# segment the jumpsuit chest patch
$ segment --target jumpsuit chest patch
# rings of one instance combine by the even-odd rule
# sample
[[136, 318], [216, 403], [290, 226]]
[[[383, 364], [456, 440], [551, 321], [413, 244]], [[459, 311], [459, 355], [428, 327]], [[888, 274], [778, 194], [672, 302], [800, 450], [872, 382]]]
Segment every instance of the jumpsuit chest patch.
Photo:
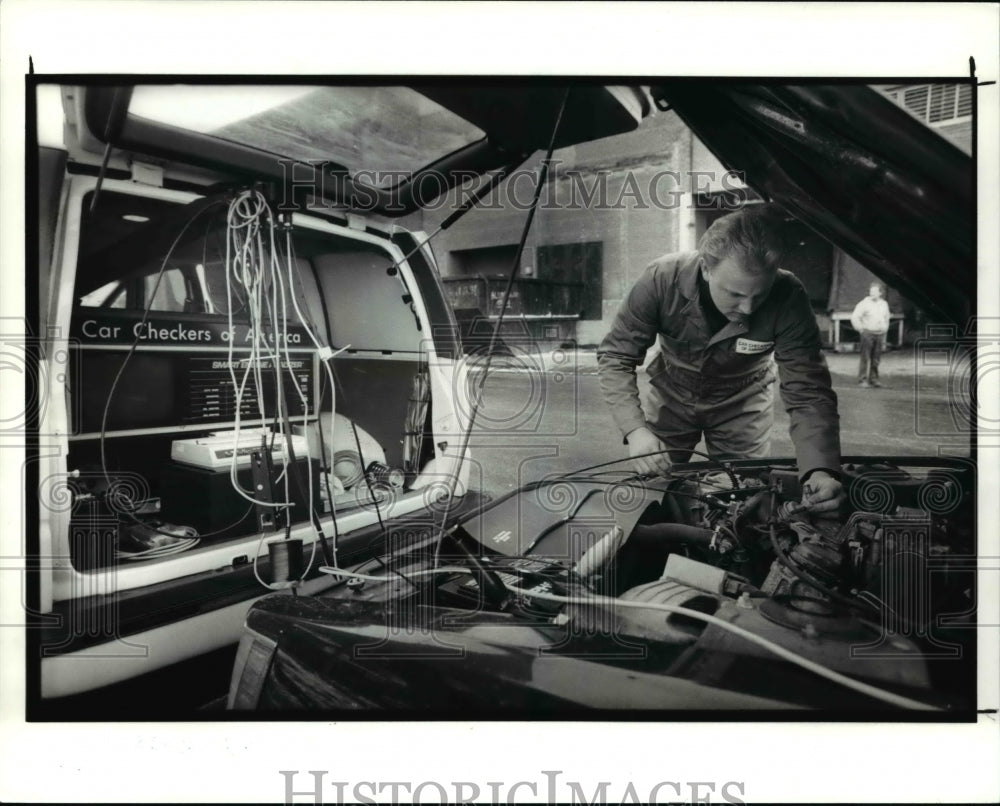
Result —
[[765, 352], [774, 347], [774, 341], [758, 341], [745, 338], [738, 338], [736, 342], [736, 353], [741, 354], [757, 354]]

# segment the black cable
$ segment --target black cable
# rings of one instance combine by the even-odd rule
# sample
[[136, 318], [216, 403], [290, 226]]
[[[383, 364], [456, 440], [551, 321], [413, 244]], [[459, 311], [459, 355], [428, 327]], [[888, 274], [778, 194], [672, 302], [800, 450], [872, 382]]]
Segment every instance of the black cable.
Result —
[[[308, 263], [315, 282], [323, 316], [327, 343], [332, 345], [332, 334], [328, 307], [323, 292], [323, 286], [314, 262], [309, 259]], [[335, 387], [330, 390], [332, 395], [340, 395], [348, 402], [349, 397], [334, 365], [328, 363]], [[362, 465], [362, 472], [366, 480], [376, 508], [376, 513], [380, 528], [383, 545], [387, 543], [389, 537], [368, 478]], [[328, 477], [327, 488], [334, 528], [335, 547], [340, 543], [335, 500], [330, 490]], [[386, 570], [391, 570], [415, 588], [420, 589], [420, 585], [409, 578], [399, 570], [387, 566], [376, 554], [375, 558]], [[359, 458], [363, 465], [364, 462], [356, 427], [352, 418], [351, 425]], [[321, 420], [318, 421], [319, 442], [323, 442]], [[312, 327], [314, 334], [318, 328]], [[290, 257], [294, 258], [294, 250]]]
[[[108, 415], [110, 410], [111, 403], [126, 366], [136, 350], [141, 339], [141, 334], [150, 314], [155, 296], [166, 270], [167, 264], [174, 250], [187, 230], [201, 214], [224, 201], [220, 199], [212, 201], [199, 209], [187, 220], [165, 254], [139, 324], [134, 329], [135, 337], [120, 365], [109, 390], [102, 416], [99, 440], [101, 467], [106, 482], [110, 488], [112, 483], [108, 473], [105, 448]], [[200, 535], [199, 538], [209, 537], [224, 533], [242, 523], [246, 514], [236, 521], [220, 529]], [[125, 510], [121, 511], [136, 523], [145, 526], [158, 533], [171, 537], [177, 537], [175, 535], [148, 525]]]
[[[636, 472], [632, 470], [606, 470], [581, 476], [560, 476], [559, 480], [572, 480], [603, 482], [602, 476], [617, 474], [621, 482], [641, 481], [656, 479], [665, 479], [671, 482], [686, 481], [695, 481], [707, 471], [701, 470], [667, 471], [665, 476], [652, 476]], [[726, 492], [719, 489], [719, 494]], [[668, 486], [668, 490], [672, 489]]]
[[[319, 371], [319, 382], [316, 426], [321, 457], [323, 480], [327, 495], [333, 528], [333, 556], [338, 557], [340, 535], [336, 514], [335, 498], [330, 485], [330, 476], [332, 472], [333, 456], [330, 457], [330, 464], [328, 468], [322, 425], [323, 386], [326, 381], [326, 373]], [[325, 341], [327, 346], [332, 343], [328, 310], [316, 270], [311, 260], [306, 260], [313, 274], [324, 320]], [[286, 257], [298, 276], [300, 285], [304, 287], [292, 239], [290, 235], [286, 239], [288, 250]], [[317, 334], [319, 330], [309, 316], [308, 305], [303, 315], [308, 319], [307, 326], [313, 334]], [[335, 399], [336, 389], [331, 387], [331, 400]], [[335, 420], [335, 411], [331, 411], [332, 424]], [[295, 294], [295, 289], [289, 288], [290, 293]], [[331, 366], [331, 374], [335, 376], [335, 371]]]
[[494, 570], [481, 560], [473, 550], [466, 544], [466, 539], [477, 545], [477, 541], [465, 530], [459, 525], [454, 531], [453, 543], [465, 556], [479, 585], [480, 589], [491, 605], [504, 610], [510, 597], [506, 587], [501, 579]]
[[[120, 97], [125, 89], [121, 87], [114, 87], [113, 95], [103, 132], [103, 139], [106, 144], [104, 151], [88, 213], [93, 215], [103, 184], [112, 149], [112, 139], [111, 135], [112, 123], [120, 109]], [[129, 89], [129, 98], [132, 93]]]
[[590, 477], [594, 477], [615, 474], [626, 477], [622, 480], [629, 480], [641, 478], [643, 474], [638, 473], [633, 470], [625, 469], [620, 470], [605, 470], [590, 474]]
[[[462, 436], [455, 463], [454, 478], [443, 507], [439, 538], [443, 539], [458, 477], [465, 462], [465, 456], [482, 399], [492, 362], [493, 355], [506, 313], [514, 282], [520, 267], [520, 262], [533, 219], [535, 215], [542, 190], [545, 185], [558, 131], [568, 102], [570, 87], [566, 88], [553, 127], [545, 157], [539, 170], [538, 180], [512, 263], [497, 319], [493, 329], [486, 353], [486, 361], [482, 371], [474, 402], [470, 412], [469, 423]], [[439, 552], [435, 552], [435, 566], [439, 557]]]
[[[204, 312], [218, 313], [222, 312], [217, 304], [214, 296], [208, 282], [208, 272], [207, 270], [209, 262], [207, 256], [210, 238], [215, 231], [214, 226], [216, 222], [210, 217], [206, 224], [203, 240], [202, 260], [201, 264], [205, 270], [205, 291], [207, 295], [206, 301], [211, 304], [213, 310]], [[224, 270], [229, 270], [224, 266], [225, 260], [221, 250], [216, 243], [215, 262], [223, 265]], [[245, 305], [245, 300], [239, 311], [234, 311], [233, 314], [240, 313]], [[230, 300], [227, 300], [227, 314]]]
[[317, 412], [317, 420], [316, 427], [317, 431], [323, 480], [330, 508], [334, 533], [333, 537], [335, 554], [339, 543], [339, 533], [336, 518], [335, 498], [331, 488], [329, 478], [332, 471], [332, 456], [329, 466], [327, 462], [326, 449], [321, 420], [322, 411], [323, 387], [326, 381], [325, 373], [320, 372], [319, 377], [319, 390], [318, 398], [320, 405]]
[[[302, 480], [292, 442], [292, 429], [287, 410], [284, 406], [282, 410], [286, 434], [287, 463], [286, 472], [291, 468], [293, 481], [297, 487], [300, 497], [305, 501], [309, 501], [309, 491], [303, 490]], [[309, 519], [316, 531], [318, 537], [325, 562], [329, 565], [335, 565], [325, 533], [322, 528], [319, 516], [314, 506], [309, 512]], [[286, 528], [286, 539], [290, 538], [291, 522], [291, 502], [285, 502], [289, 504]]]
[[451, 226], [477, 205], [487, 195], [506, 178], [508, 174], [524, 161], [520, 159], [501, 168], [480, 188], [467, 200], [446, 218], [433, 232], [418, 243], [408, 253], [393, 261], [387, 270], [391, 277], [395, 275], [404, 262], [430, 243], [433, 238]]
[[[350, 420], [351, 428], [361, 465], [362, 477], [366, 484], [369, 494], [373, 501], [377, 518], [381, 532], [381, 537], [384, 544], [388, 542], [388, 533], [379, 508], [378, 501], [373, 488], [370, 476], [367, 472], [364, 458], [356, 426], [353, 419]], [[400, 576], [415, 587], [420, 587], [408, 579], [401, 571], [393, 569]]]
[[[442, 223], [435, 231], [398, 260], [394, 260], [389, 271], [397, 271], [404, 262], [424, 246], [428, 245], [435, 236], [452, 225], [473, 208], [495, 188], [499, 185], [514, 168], [521, 164], [524, 160], [519, 160], [502, 168], [468, 200], [447, 218]], [[328, 343], [332, 343], [329, 312], [322, 290], [323, 286], [315, 265], [312, 261], [308, 261], [317, 289], [324, 320]], [[328, 476], [326, 480], [328, 498], [330, 502], [334, 526], [335, 547], [339, 541], [335, 503], [329, 487]], [[370, 482], [366, 476], [369, 492], [375, 504], [376, 512], [384, 541], [388, 536]], [[331, 371], [334, 377], [334, 382], [340, 386], [340, 394], [347, 396], [335, 368], [331, 367]], [[360, 460], [364, 463], [357, 434], [355, 429], [354, 434]], [[320, 438], [322, 451], [322, 431], [320, 427]], [[333, 388], [330, 393], [337, 394], [337, 389]], [[294, 263], [297, 272], [299, 267]], [[290, 257], [294, 257], [293, 250]], [[395, 571], [402, 576], [402, 572]]]
[[603, 491], [599, 488], [588, 491], [568, 515], [542, 530], [522, 552], [526, 554], [530, 551], [545, 537], [574, 519], [584, 504], [595, 494]]
[[[519, 160], [502, 168], [481, 188], [468, 200], [447, 218], [434, 232], [396, 262], [389, 268], [397, 270], [410, 257], [426, 245], [438, 234], [452, 225], [481, 201], [490, 192], [503, 181], [510, 172], [524, 160]], [[323, 292], [323, 286], [317, 269], [313, 261], [308, 261], [317, 288], [324, 320], [328, 343], [332, 343], [329, 312]], [[368, 489], [374, 503], [376, 514], [382, 534], [383, 542], [387, 540], [388, 536], [368, 474], [364, 474]], [[334, 499], [330, 491], [327, 477], [327, 494], [330, 502], [335, 534], [335, 545], [339, 538]], [[351, 419], [351, 424], [359, 457], [364, 468], [364, 460], [355, 424]], [[331, 366], [334, 382], [340, 386], [340, 393], [346, 398], [346, 393], [335, 368]], [[412, 584], [417, 585], [396, 569], [390, 569]], [[447, 509], [442, 520], [442, 530], [447, 522]], [[330, 393], [337, 394], [337, 389], [333, 388]], [[320, 441], [322, 444], [322, 430], [320, 426]], [[380, 558], [376, 556], [377, 560], [385, 567]], [[562, 108], [559, 113], [560, 119], [562, 115]], [[290, 288], [290, 294], [295, 292]], [[289, 256], [294, 257], [294, 252]]]
[[[657, 456], [673, 451], [680, 450], [675, 448], [668, 448], [662, 450], [626, 457], [599, 463], [569, 471], [565, 475], [576, 475], [609, 466], [642, 458]], [[716, 464], [728, 477], [734, 489], [740, 489], [738, 480], [731, 468], [726, 465], [720, 460], [706, 453], [692, 449], [683, 449], [691, 453], [703, 457]]]
[[[356, 427], [352, 419], [351, 425], [359, 458], [362, 464], [362, 472], [374, 504], [383, 543], [387, 543], [388, 535], [371, 482], [364, 470], [364, 460]], [[339, 528], [337, 524], [335, 499], [330, 488], [328, 473], [325, 478], [328, 499], [330, 503], [335, 539], [335, 548], [339, 542]], [[316, 271], [311, 261], [309, 261], [319, 293], [327, 333], [326, 342], [330, 342], [329, 314]], [[375, 559], [384, 567], [391, 570], [410, 584], [419, 589], [419, 585], [411, 580], [398, 569], [389, 569], [377, 555]], [[317, 424], [321, 455], [325, 463], [325, 448], [322, 431], [321, 418], [318, 417]], [[295, 260], [294, 247], [288, 237], [289, 254], [285, 257], [299, 270]], [[328, 564], [335, 567], [335, 564], [328, 554], [328, 548], [323, 535], [324, 557]], [[317, 329], [311, 319], [307, 324], [314, 334]], [[336, 371], [331, 365], [331, 373], [336, 383], [338, 379]], [[331, 387], [331, 394], [336, 396], [336, 389]], [[288, 293], [295, 293], [294, 289], [290, 287]], [[318, 532], [323, 536], [322, 530], [317, 526]], [[343, 395], [343, 387], [341, 383], [341, 392]]]
[[[274, 352], [273, 356], [275, 383], [275, 399], [274, 414], [272, 420], [271, 443], [268, 447], [269, 451], [273, 450], [273, 446], [279, 426], [279, 413], [284, 413], [286, 404], [280, 366], [281, 358], [281, 348], [280, 339], [285, 334], [280, 334], [275, 319], [275, 314], [270, 306], [265, 304], [264, 308], [266, 312], [265, 316], [270, 318], [271, 334]], [[275, 290], [272, 286], [271, 292], [275, 303], [277, 299]], [[266, 301], [267, 293], [266, 284], [263, 290], [263, 297]], [[262, 320], [260, 324], [266, 336], [265, 322]], [[284, 472], [289, 472], [288, 466]], [[290, 506], [291, 502], [285, 501]], [[290, 441], [290, 436], [286, 442]], [[287, 417], [285, 421], [287, 426]]]
[[107, 140], [99, 170], [95, 187], [88, 212], [91, 216], [95, 212], [96, 206], [101, 189], [102, 189], [106, 171], [109, 161], [112, 148], [111, 142]]
[[[304, 490], [292, 441], [292, 428], [280, 376], [280, 345], [276, 365], [277, 385], [276, 393], [278, 397], [276, 409], [282, 412], [286, 434], [287, 458], [292, 471], [292, 478], [302, 499], [308, 502], [312, 488], [308, 491]], [[307, 515], [316, 532], [326, 564], [335, 567], [336, 562], [321, 524], [321, 519], [314, 505]], [[294, 254], [289, 233], [287, 240], [289, 250], [285, 257], [289, 266], [293, 266]], [[321, 421], [317, 411], [317, 428], [322, 455], [324, 455]], [[327, 478], [327, 492], [333, 512], [334, 529], [336, 533], [336, 518], [334, 501], [330, 494], [329, 483]], [[276, 281], [283, 286], [284, 280], [283, 274], [279, 272]], [[281, 257], [280, 238], [275, 247], [278, 256]], [[289, 281], [288, 294], [294, 294], [295, 290]], [[315, 329], [310, 327], [310, 323], [302, 322], [315, 334]], [[287, 331], [283, 335], [287, 351]], [[294, 369], [288, 366], [289, 375], [293, 376]], [[290, 534], [291, 520], [289, 511], [288, 528]], [[285, 324], [287, 330], [287, 320]]]
[[431, 234], [424, 243], [428, 243], [438, 232], [449, 228], [473, 208], [505, 179], [510, 172], [523, 163], [523, 158], [500, 168], [493, 176], [464, 203], [448, 216], [440, 225], [439, 230]]
[[[389, 536], [369, 477], [365, 470], [365, 464], [355, 421], [349, 418], [359, 460], [362, 464], [362, 474], [374, 503], [376, 515], [381, 532], [382, 543], [387, 545]], [[323, 286], [313, 260], [308, 262], [316, 284], [322, 310], [327, 337], [327, 342], [332, 343], [329, 312], [323, 292]], [[342, 396], [349, 404], [350, 398], [335, 366], [329, 365], [335, 386], [330, 393]], [[414, 587], [420, 589], [420, 585], [409, 578], [399, 570], [388, 566], [376, 555], [375, 559], [387, 570], [391, 570]], [[334, 498], [330, 496], [328, 486], [328, 496], [330, 500], [335, 533], [337, 528], [336, 521], [336, 510]], [[320, 427], [320, 439], [322, 442], [322, 431]]]
[[[648, 490], [649, 488], [640, 484], [630, 484], [625, 481], [596, 479], [589, 477], [578, 478], [567, 476], [562, 476], [545, 480], [532, 484], [544, 485], [569, 482], [574, 482], [626, 487], [632, 489]], [[710, 496], [676, 490], [667, 489], [663, 493], [694, 499], [720, 509], [727, 509], [726, 505]], [[515, 492], [531, 491], [530, 484]]]

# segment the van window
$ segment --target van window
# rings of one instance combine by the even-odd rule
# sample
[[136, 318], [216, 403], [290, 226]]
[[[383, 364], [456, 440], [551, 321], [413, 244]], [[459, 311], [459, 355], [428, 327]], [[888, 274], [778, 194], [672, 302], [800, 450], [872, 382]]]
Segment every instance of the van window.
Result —
[[[141, 293], [137, 293], [134, 283], [123, 281], [111, 282], [94, 291], [84, 295], [79, 300], [79, 307], [85, 308], [89, 307], [124, 310], [124, 309], [177, 312], [191, 312], [200, 308], [201, 290], [198, 285], [192, 285], [188, 276], [189, 272], [178, 269], [168, 269], [160, 278], [158, 273], [141, 277]], [[195, 274], [200, 279], [204, 276]]]
[[106, 284], [98, 289], [82, 296], [78, 302], [79, 307], [109, 308], [122, 309], [126, 307], [126, 287], [123, 283], [115, 281]]

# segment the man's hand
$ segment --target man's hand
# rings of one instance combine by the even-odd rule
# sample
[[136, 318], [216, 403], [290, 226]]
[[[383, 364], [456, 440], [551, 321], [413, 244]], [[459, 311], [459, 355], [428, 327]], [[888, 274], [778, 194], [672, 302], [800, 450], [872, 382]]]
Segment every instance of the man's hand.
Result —
[[[648, 427], [640, 427], [629, 433], [626, 437], [631, 457], [643, 457], [636, 459], [634, 463], [639, 473], [650, 475], [657, 475], [664, 474], [669, 471], [671, 464], [666, 453], [654, 453], [666, 450], [666, 446]], [[641, 456], [650, 453], [656, 454], [649, 456]]]
[[802, 506], [813, 513], [832, 512], [838, 510], [846, 498], [841, 482], [834, 478], [824, 471], [818, 470], [813, 472], [803, 486]]

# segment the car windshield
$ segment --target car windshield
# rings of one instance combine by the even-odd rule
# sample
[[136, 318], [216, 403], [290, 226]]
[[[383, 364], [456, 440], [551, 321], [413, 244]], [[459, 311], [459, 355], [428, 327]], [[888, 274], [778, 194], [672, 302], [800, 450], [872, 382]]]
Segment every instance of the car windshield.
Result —
[[396, 86], [343, 86], [143, 85], [135, 87], [129, 107], [130, 115], [230, 141], [306, 162], [330, 160], [345, 166], [354, 175], [362, 174], [374, 184], [392, 185], [404, 176], [485, 136], [480, 129], [409, 88]]

